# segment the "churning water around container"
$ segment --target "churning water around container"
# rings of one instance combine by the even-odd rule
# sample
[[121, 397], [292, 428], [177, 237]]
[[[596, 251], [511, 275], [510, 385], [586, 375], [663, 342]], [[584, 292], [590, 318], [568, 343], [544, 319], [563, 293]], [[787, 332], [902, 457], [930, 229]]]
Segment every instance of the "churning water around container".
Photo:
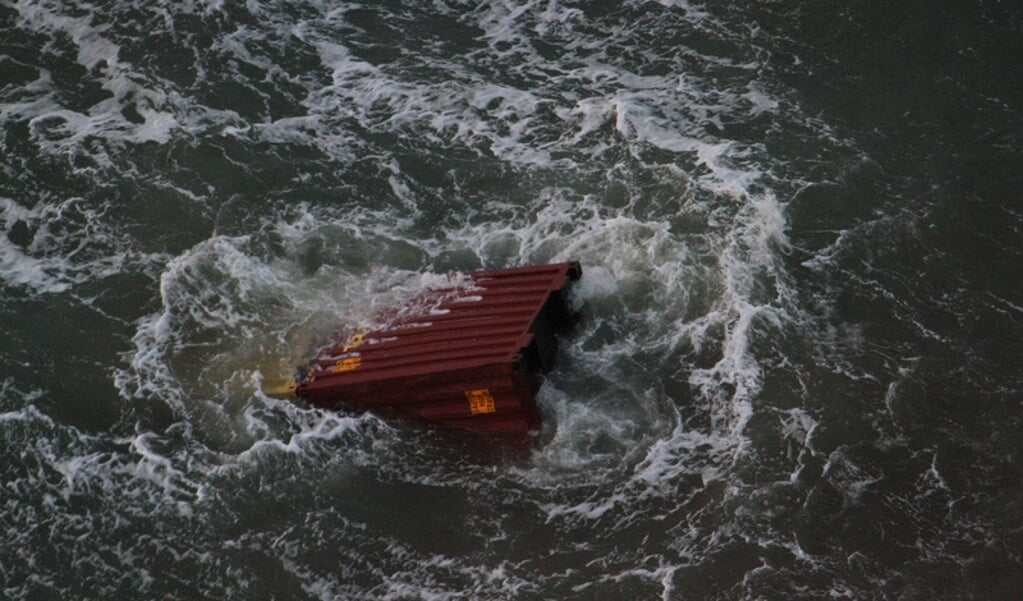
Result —
[[[1023, 585], [1022, 373], [1021, 188], [1023, 181], [1023, 19], [1017, 6], [1001, 2], [909, 3], [897, 7], [790, 1], [712, 7], [679, 0], [610, 2], [155, 2], [46, 0], [0, 3], [0, 479], [0, 589], [4, 598], [563, 599], [1014, 599]], [[284, 376], [336, 332], [355, 332], [424, 289], [458, 286], [457, 271], [566, 260], [583, 262], [577, 300], [586, 310], [539, 395], [547, 427], [535, 445], [517, 453], [370, 416], [317, 411], [262, 395], [260, 381]]]

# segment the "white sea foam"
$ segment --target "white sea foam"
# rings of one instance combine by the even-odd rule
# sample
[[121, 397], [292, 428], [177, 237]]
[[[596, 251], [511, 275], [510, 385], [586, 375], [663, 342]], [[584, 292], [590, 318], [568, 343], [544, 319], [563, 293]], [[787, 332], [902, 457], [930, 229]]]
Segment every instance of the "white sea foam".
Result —
[[[20, 88], [17, 101], [0, 103], [0, 118], [6, 121], [29, 121], [34, 140], [43, 153], [89, 160], [101, 169], [124, 169], [126, 165], [115, 165], [112, 158], [120, 146], [151, 143], [165, 144], [182, 132], [203, 135], [215, 129], [229, 134], [252, 129], [271, 140], [278, 140], [308, 126], [308, 118], [285, 118], [276, 122], [242, 125], [238, 113], [221, 107], [205, 105], [152, 71], [149, 66], [131, 63], [116, 40], [118, 29], [111, 20], [129, 20], [136, 17], [126, 4], [103, 9], [87, 4], [69, 8], [60, 2], [19, 2], [15, 4], [18, 26], [59, 41], [67, 38], [76, 49], [75, 61], [86, 71], [85, 80], [97, 83], [108, 95], [87, 107], [69, 106], [49, 70], [38, 68], [38, 80]], [[170, 6], [148, 5], [139, 11], [156, 17], [147, 23], [155, 34], [174, 37], [175, 20], [195, 12], [209, 13], [222, 10], [220, 2], [207, 2], [202, 8], [188, 2]], [[265, 56], [254, 56], [235, 35], [217, 39], [214, 50], [232, 54], [247, 63], [260, 65], [281, 79], [290, 79], [286, 73]], [[197, 56], [194, 66], [200, 83], [206, 78], [206, 69]], [[333, 146], [339, 150], [353, 139], [349, 136], [341, 136]], [[108, 146], [102, 149], [95, 142], [100, 139]], [[245, 40], [246, 31], [242, 29], [237, 36]]]
[[168, 495], [184, 493], [191, 497], [197, 487], [195, 483], [188, 481], [183, 471], [175, 466], [174, 458], [166, 456], [155, 448], [154, 442], [158, 440], [157, 435], [151, 432], [143, 432], [131, 438], [130, 443], [133, 453], [137, 454], [139, 458], [134, 467], [134, 475], [138, 477], [152, 482], [157, 485]]
[[25, 438], [25, 432], [35, 432], [35, 441], [25, 441], [34, 456], [60, 477], [59, 481], [46, 480], [38, 481], [30, 476], [20, 484], [32, 487], [44, 486], [52, 494], [65, 501], [74, 495], [133, 495], [159, 505], [167, 504], [176, 511], [180, 500], [191, 498], [196, 487], [185, 473], [188, 466], [185, 456], [175, 451], [172, 457], [154, 449], [154, 443], [160, 439], [155, 433], [144, 433], [111, 446], [109, 441], [57, 422], [30, 403], [20, 410], [0, 414], [0, 427], [9, 428], [7, 435], [12, 440]]
[[340, 415], [330, 412], [309, 412], [299, 417], [296, 421], [302, 425], [302, 429], [290, 436], [287, 441], [277, 438], [275, 433], [258, 417], [249, 410], [245, 416], [250, 432], [259, 431], [260, 437], [249, 448], [238, 454], [236, 459], [240, 463], [258, 463], [263, 456], [275, 452], [281, 452], [296, 455], [308, 455], [312, 453], [311, 447], [335, 440], [350, 434], [358, 434], [369, 421], [381, 426], [375, 417], [368, 415], [357, 417]]
[[55, 12], [45, 3], [23, 0], [14, 4], [21, 20], [21, 25], [36, 31], [56, 30], [68, 34], [78, 48], [77, 61], [88, 70], [93, 69], [97, 64], [115, 62], [120, 48], [104, 37], [103, 32], [91, 27], [89, 17], [72, 17]]
[[668, 601], [675, 598], [673, 594], [675, 588], [673, 580], [679, 566], [666, 564], [662, 562], [657, 568], [636, 567], [624, 570], [618, 573], [604, 576], [598, 581], [575, 586], [573, 590], [577, 592], [585, 592], [599, 585], [611, 582], [619, 584], [634, 579], [655, 582], [661, 586], [660, 598], [664, 601]]
[[[39, 202], [29, 208], [11, 199], [0, 197], [0, 226], [8, 235], [0, 236], [0, 276], [9, 285], [27, 287], [39, 293], [75, 293], [76, 287], [121, 274], [128, 267], [148, 271], [165, 260], [162, 254], [138, 252], [122, 234], [102, 222], [105, 207], [92, 207], [81, 198], [73, 197], [54, 204]], [[30, 240], [16, 244], [9, 234], [16, 225], [29, 232]], [[86, 304], [92, 301], [88, 298], [81, 298]]]

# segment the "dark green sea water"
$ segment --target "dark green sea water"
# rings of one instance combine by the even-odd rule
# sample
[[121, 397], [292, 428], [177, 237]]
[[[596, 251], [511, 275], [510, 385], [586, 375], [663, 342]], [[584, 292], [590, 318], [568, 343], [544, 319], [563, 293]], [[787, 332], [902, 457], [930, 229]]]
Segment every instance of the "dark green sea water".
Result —
[[[1023, 9], [1016, 1], [906, 2], [529, 2], [125, 1], [0, 1], [0, 599], [789, 599], [1013, 600], [1023, 592]], [[262, 395], [259, 381], [284, 376], [336, 331], [365, 324], [430, 282], [431, 273], [579, 259], [585, 315], [539, 394], [546, 429], [525, 452], [507, 452], [372, 416], [322, 412]]]

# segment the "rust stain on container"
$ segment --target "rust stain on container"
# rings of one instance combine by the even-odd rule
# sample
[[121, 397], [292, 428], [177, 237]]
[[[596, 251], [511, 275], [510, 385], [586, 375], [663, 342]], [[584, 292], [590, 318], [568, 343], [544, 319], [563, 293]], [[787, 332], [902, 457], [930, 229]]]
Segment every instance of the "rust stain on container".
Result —
[[357, 334], [321, 350], [294, 393], [314, 406], [372, 411], [486, 433], [523, 434], [540, 429], [541, 423], [535, 400], [541, 374], [552, 368], [557, 349], [557, 333], [575, 320], [566, 295], [571, 284], [581, 276], [581, 266], [575, 262], [467, 273], [467, 284], [454, 289], [427, 291], [412, 302], [430, 310], [396, 320], [379, 330]]

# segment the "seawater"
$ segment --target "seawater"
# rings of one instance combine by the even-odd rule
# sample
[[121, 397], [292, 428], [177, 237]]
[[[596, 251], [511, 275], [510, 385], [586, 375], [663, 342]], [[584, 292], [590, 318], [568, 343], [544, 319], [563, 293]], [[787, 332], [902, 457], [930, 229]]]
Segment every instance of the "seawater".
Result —
[[[1020, 274], [1023, 170], [1023, 17], [1017, 4], [991, 1], [898, 4], [781, 1], [717, 6], [686, 1], [349, 3], [312, 1], [69, 2], [19, 0], [0, 3], [0, 597], [15, 599], [1016, 599], [1023, 588], [1023, 423], [1023, 278]], [[508, 452], [369, 415], [324, 412], [264, 396], [260, 383], [286, 375], [335, 333], [366, 326], [449, 272], [566, 260], [584, 264], [577, 294], [586, 311], [539, 394], [546, 430], [523, 452]]]

